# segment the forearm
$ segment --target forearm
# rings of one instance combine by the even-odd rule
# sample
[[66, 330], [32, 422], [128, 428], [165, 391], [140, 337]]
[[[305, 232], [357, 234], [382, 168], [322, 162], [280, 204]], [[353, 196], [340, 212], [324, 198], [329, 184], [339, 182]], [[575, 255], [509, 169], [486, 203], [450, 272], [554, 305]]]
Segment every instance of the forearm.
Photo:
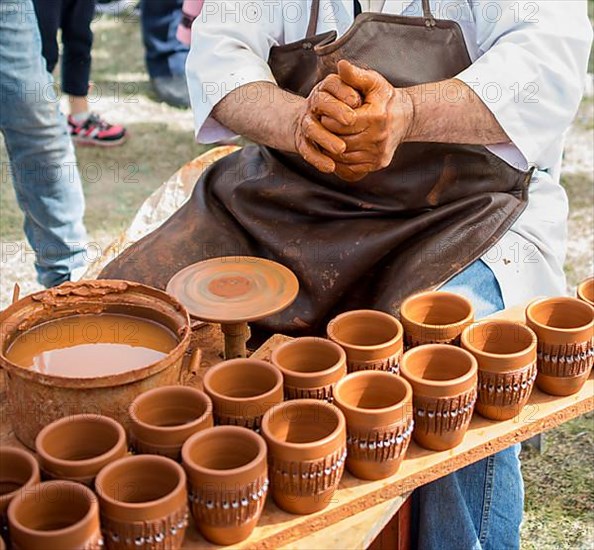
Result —
[[274, 83], [261, 81], [247, 84], [234, 90], [218, 103], [213, 111], [213, 115], [216, 120], [234, 132], [247, 138], [257, 143], [288, 152], [296, 152], [295, 143], [295, 126], [306, 99], [282, 90]]
[[458, 80], [452, 79], [446, 81], [407, 88], [408, 95], [411, 99], [414, 111], [413, 120], [405, 141], [424, 142], [438, 142], [488, 145], [511, 142], [509, 138], [492, 113], [488, 108], [469, 86]]

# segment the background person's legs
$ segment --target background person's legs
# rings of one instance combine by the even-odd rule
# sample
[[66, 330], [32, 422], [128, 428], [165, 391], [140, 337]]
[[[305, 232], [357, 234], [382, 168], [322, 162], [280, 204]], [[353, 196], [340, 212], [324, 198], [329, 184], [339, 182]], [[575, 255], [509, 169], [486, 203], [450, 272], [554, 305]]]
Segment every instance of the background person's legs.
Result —
[[57, 32], [62, 29], [61, 41], [63, 45], [61, 79], [62, 77], [62, 91], [68, 95], [69, 105], [69, 115], [68, 120], [70, 133], [74, 141], [85, 144], [105, 146], [119, 145], [125, 141], [127, 131], [122, 126], [109, 124], [98, 115], [89, 111], [88, 96], [90, 78], [93, 38], [91, 26], [95, 10], [95, 0], [34, 0], [35, 9], [42, 41], [42, 53], [47, 63], [47, 70], [52, 73], [58, 58]]
[[41, 40], [31, 0], [22, 0], [7, 2], [0, 0], [0, 99], [2, 106], [0, 110], [0, 128], [4, 135], [11, 164], [11, 170], [17, 198], [25, 216], [25, 233], [36, 254], [36, 266], [39, 282], [45, 286], [53, 286], [70, 279], [71, 275], [84, 269], [84, 247], [87, 241], [87, 235], [83, 224], [84, 198], [73, 148], [64, 117], [60, 113], [58, 100], [54, 93], [53, 82], [41, 53]]
[[61, 23], [63, 48], [61, 77], [62, 81], [62, 90], [69, 95], [77, 97], [86, 97], [89, 85], [91, 68], [91, 53], [93, 42], [93, 34], [91, 28], [91, 23], [94, 15], [95, 5], [95, 0], [62, 0]]
[[57, 40], [58, 30], [62, 29], [62, 38], [63, 48], [61, 76], [62, 80], [62, 91], [72, 96], [83, 97], [87, 96], [90, 77], [93, 36], [90, 26], [94, 15], [95, 0], [33, 0], [42, 42], [42, 54], [46, 61], [48, 72], [52, 73], [57, 63], [59, 56], [59, 48]]
[[57, 39], [58, 30], [60, 29], [63, 0], [33, 0], [34, 7], [41, 36], [42, 44], [42, 54], [46, 61], [46, 67], [48, 72], [52, 73], [57, 64], [59, 57], [59, 47]]
[[183, 0], [141, 0], [141, 20], [146, 64], [153, 87], [162, 100], [174, 106], [183, 107], [189, 107], [189, 96], [187, 88], [185, 73], [185, 64], [189, 48], [177, 39], [177, 29], [182, 17], [182, 8]]
[[[502, 548], [511, 550], [519, 548], [519, 537], [523, 511], [524, 491], [519, 459], [520, 445], [516, 445], [415, 490], [413, 498], [414, 513], [413, 530], [420, 550], [496, 550]], [[481, 261], [477, 261], [445, 285], [442, 289], [464, 295], [473, 303], [477, 320], [502, 309], [504, 305], [499, 285], [490, 269]]]

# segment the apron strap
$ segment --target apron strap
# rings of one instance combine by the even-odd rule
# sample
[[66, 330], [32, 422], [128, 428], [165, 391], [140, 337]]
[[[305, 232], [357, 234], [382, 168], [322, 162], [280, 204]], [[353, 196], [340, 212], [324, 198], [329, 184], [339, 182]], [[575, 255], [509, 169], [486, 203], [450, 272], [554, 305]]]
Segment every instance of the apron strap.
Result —
[[[319, 16], [320, 6], [320, 0], [312, 0], [310, 15], [306, 36], [308, 38], [315, 36], [317, 28], [317, 24]], [[422, 0], [423, 15], [425, 19], [425, 23], [427, 27], [434, 27], [436, 23], [430, 7], [430, 0]]]
[[317, 24], [319, 15], [320, 7], [320, 0], [312, 0], [310, 15], [306, 36], [308, 38], [315, 36], [317, 28]]
[[436, 22], [431, 11], [430, 4], [430, 0], [422, 0], [423, 15], [425, 19], [425, 23], [427, 27], [434, 27], [436, 24]]

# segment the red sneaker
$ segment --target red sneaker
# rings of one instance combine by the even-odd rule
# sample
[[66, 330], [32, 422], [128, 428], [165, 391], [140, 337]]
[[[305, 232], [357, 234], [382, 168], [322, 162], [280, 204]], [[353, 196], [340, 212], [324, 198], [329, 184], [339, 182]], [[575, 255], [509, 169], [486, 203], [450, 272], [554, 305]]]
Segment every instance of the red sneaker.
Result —
[[68, 116], [68, 123], [72, 139], [74, 143], [82, 145], [88, 145], [103, 146], [107, 147], [120, 145], [127, 139], [127, 131], [122, 125], [112, 125], [103, 120], [97, 113], [91, 113], [87, 119], [83, 123], [78, 123], [72, 116]]

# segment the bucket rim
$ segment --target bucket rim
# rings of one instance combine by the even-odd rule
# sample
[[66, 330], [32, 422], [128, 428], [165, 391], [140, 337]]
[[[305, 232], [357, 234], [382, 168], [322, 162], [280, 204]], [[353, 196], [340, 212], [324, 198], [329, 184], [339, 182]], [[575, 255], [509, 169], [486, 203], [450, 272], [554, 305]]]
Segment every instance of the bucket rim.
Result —
[[57, 287], [43, 290], [27, 295], [0, 312], [0, 329], [7, 323], [11, 316], [28, 304], [43, 303], [43, 297], [52, 295], [59, 299], [66, 296], [91, 297], [95, 291], [97, 297], [105, 295], [106, 288], [120, 294], [133, 289], [148, 297], [159, 298], [181, 314], [184, 320], [182, 329], [178, 332], [173, 331], [178, 343], [164, 358], [143, 367], [121, 373], [94, 377], [68, 377], [44, 374], [20, 366], [10, 361], [4, 354], [4, 341], [9, 333], [4, 329], [0, 330], [0, 368], [10, 374], [26, 380], [48, 386], [64, 388], [100, 388], [121, 386], [143, 380], [160, 372], [180, 360], [189, 346], [192, 333], [188, 311], [177, 299], [160, 289], [136, 282], [113, 279], [99, 279], [64, 283]]

